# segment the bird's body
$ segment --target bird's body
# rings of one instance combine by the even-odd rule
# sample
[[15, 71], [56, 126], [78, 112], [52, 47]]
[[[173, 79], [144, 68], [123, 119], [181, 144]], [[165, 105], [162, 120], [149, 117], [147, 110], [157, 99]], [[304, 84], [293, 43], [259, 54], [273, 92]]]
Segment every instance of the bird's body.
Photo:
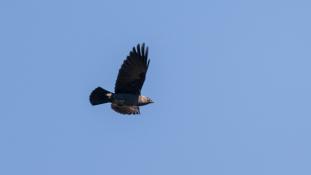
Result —
[[121, 94], [113, 94], [111, 100], [112, 98], [112, 103], [119, 105], [137, 106], [142, 106], [148, 104], [149, 100], [149, 98], [141, 95], [125, 94], [119, 93]]
[[100, 87], [93, 90], [90, 96], [90, 101], [92, 105], [96, 105], [111, 102], [111, 108], [115, 111], [122, 114], [139, 114], [140, 112], [139, 106], [147, 105], [153, 101], [148, 97], [141, 95], [141, 89], [143, 85], [148, 68], [150, 60], [148, 58], [148, 48], [145, 49], [144, 43], [141, 48], [138, 43], [137, 48], [134, 47], [130, 54], [127, 58], [123, 63], [119, 71], [119, 72], [115, 87], [115, 93], [110, 92]]

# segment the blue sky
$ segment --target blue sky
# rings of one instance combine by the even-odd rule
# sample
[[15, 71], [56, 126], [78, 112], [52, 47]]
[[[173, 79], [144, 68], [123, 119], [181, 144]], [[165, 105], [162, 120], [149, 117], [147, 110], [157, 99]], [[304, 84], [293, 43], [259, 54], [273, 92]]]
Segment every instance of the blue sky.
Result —
[[[186, 175], [192, 174], [235, 175], [290, 175], [294, 174], [305, 175], [311, 174], [311, 142], [310, 138], [311, 128], [311, 85], [310, 81], [311, 69], [311, 23], [311, 2], [300, 0], [285, 1], [277, 0], [248, 1], [244, 0], [196, 1], [144, 1], [140, 0], [124, 1], [71, 1], [67, 0], [41, 1], [1, 0], [0, 5], [0, 78], [1, 82], [0, 101], [0, 174], [11, 175], [27, 174], [35, 175], [102, 174], [125, 175], [169, 175], [173, 174]], [[89, 93], [98, 85], [112, 91], [119, 67], [133, 46], [144, 41], [149, 47], [151, 63], [142, 92], [153, 99], [155, 103], [142, 108], [140, 117], [126, 117], [113, 112], [108, 105], [92, 107], [88, 100]]]

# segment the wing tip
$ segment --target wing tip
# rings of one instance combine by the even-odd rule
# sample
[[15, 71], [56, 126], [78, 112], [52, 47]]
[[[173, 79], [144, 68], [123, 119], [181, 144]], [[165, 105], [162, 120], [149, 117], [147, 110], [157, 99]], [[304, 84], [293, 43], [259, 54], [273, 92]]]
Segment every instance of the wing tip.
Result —
[[148, 59], [149, 48], [150, 47], [146, 46], [145, 42], [142, 42], [142, 44], [138, 43], [136, 46], [135, 48], [135, 46], [133, 47], [131, 53], [130, 51], [130, 56], [136, 54], [134, 55], [138, 55], [138, 56], [143, 58], [144, 61], [147, 66], [149, 65], [150, 59]]

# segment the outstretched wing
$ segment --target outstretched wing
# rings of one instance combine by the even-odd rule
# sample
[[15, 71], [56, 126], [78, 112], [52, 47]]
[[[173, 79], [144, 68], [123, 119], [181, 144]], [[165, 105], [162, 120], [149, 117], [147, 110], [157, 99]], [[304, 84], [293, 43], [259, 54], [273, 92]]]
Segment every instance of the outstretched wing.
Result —
[[140, 114], [140, 110], [138, 106], [120, 106], [116, 104], [113, 104], [112, 102], [111, 107], [112, 109], [117, 112], [123, 114]]
[[145, 44], [143, 43], [141, 47], [138, 43], [137, 48], [133, 47], [133, 48], [129, 55], [124, 61], [119, 71], [115, 86], [115, 93], [128, 93], [133, 94], [140, 95], [143, 84], [144, 83], [150, 60], [148, 58], [148, 46], [145, 50]]

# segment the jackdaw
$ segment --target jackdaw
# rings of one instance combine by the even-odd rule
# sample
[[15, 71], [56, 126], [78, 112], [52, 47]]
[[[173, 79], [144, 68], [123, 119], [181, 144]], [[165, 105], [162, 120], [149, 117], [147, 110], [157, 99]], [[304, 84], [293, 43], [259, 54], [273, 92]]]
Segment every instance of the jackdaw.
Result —
[[141, 91], [146, 75], [150, 61], [148, 58], [148, 47], [145, 48], [144, 42], [141, 47], [139, 43], [135, 49], [135, 46], [124, 61], [119, 71], [117, 79], [115, 85], [115, 93], [110, 92], [100, 87], [98, 87], [91, 92], [89, 99], [92, 105], [97, 105], [110, 102], [111, 104], [111, 108], [115, 111], [122, 114], [140, 114], [139, 106], [147, 105], [154, 102], [148, 97], [141, 95]]

